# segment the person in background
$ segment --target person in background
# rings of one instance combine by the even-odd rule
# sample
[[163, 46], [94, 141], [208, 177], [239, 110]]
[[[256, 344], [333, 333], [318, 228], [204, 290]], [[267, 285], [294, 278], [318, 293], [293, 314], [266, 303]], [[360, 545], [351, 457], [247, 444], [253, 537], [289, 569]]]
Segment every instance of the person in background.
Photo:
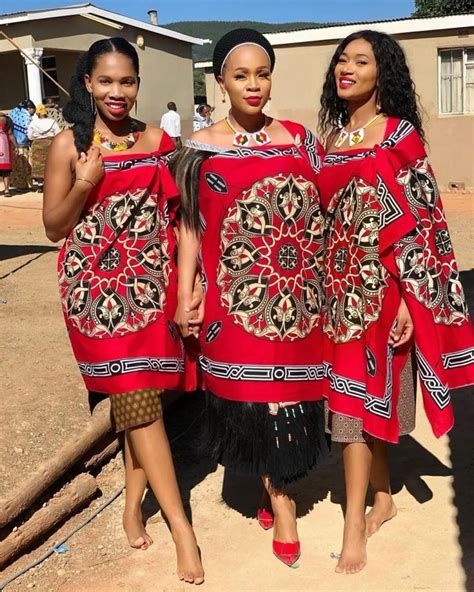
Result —
[[32, 172], [32, 178], [37, 184], [37, 191], [42, 191], [46, 161], [50, 146], [53, 139], [61, 130], [57, 122], [53, 119], [47, 116], [47, 110], [45, 105], [41, 104], [36, 107], [36, 115], [32, 118], [27, 131], [28, 138], [32, 143], [31, 150]]
[[3, 179], [4, 187], [4, 197], [11, 197], [10, 188], [10, 176], [13, 164], [13, 155], [17, 148], [15, 139], [12, 131], [13, 125], [7, 114], [0, 113], [0, 175]]
[[197, 107], [195, 116], [193, 118], [193, 132], [196, 132], [202, 129], [209, 127], [215, 123], [211, 118], [212, 109], [213, 110], [209, 104], [201, 104]]
[[177, 107], [175, 103], [170, 101], [167, 105], [168, 111], [162, 116], [160, 124], [160, 128], [166, 132], [172, 139], [177, 149], [181, 148], [182, 144], [181, 139], [181, 120], [180, 116], [177, 112]]
[[28, 138], [27, 133], [27, 129], [36, 110], [36, 105], [29, 99], [22, 102], [8, 113], [13, 125], [13, 134], [15, 138], [17, 149], [13, 156], [13, 166], [9, 184], [19, 190], [26, 190], [30, 188], [31, 183], [30, 148], [31, 143]]
[[62, 110], [57, 103], [55, 103], [54, 99], [50, 97], [47, 97], [44, 102], [46, 109], [47, 113], [47, 117], [53, 119], [58, 125], [61, 130], [66, 129], [68, 125], [63, 116]]

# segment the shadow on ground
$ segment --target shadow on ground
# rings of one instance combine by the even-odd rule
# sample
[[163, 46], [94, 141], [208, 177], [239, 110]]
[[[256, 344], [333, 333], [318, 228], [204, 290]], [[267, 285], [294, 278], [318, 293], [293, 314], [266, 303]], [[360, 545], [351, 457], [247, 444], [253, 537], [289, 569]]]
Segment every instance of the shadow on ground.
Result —
[[[462, 554], [461, 561], [465, 575], [465, 590], [474, 590], [474, 451], [474, 438], [473, 434], [474, 418], [474, 387], [468, 387], [454, 392], [452, 398], [455, 420], [455, 427], [449, 434], [449, 440], [453, 479], [453, 502], [457, 511], [458, 539]], [[474, 269], [460, 273], [471, 317], [474, 315]]]
[[[463, 567], [466, 579], [466, 590], [474, 590], [474, 442], [472, 427], [474, 423], [474, 390], [470, 388], [454, 392], [453, 403], [456, 426], [449, 435], [452, 469], [442, 463], [416, 440], [410, 436], [402, 437], [398, 446], [390, 446], [392, 491], [397, 494], [404, 486], [419, 503], [424, 503], [432, 499], [433, 493], [423, 478], [429, 476], [453, 477], [454, 502], [457, 510], [457, 520]], [[216, 470], [216, 463], [201, 453], [202, 429], [205, 410], [204, 396], [200, 393], [181, 397], [165, 414], [168, 433], [171, 442], [180, 486], [187, 511], [191, 514], [189, 503], [191, 489]], [[311, 511], [313, 507], [329, 496], [332, 503], [339, 504], [344, 510], [345, 500], [342, 458], [340, 446], [333, 446], [331, 457], [326, 464], [315, 469], [304, 479], [295, 484], [291, 492], [295, 498], [300, 518]], [[224, 474], [222, 493], [223, 500], [227, 505], [247, 518], [255, 518], [262, 490], [261, 479], [238, 475], [227, 469]], [[464, 286], [471, 311], [474, 307], [474, 270], [461, 273], [461, 280]], [[160, 510], [153, 495], [149, 490], [144, 502], [144, 514], [147, 518]]]
[[10, 245], [0, 244], [0, 261], [11, 259], [22, 256], [36, 254], [42, 254], [60, 250], [57, 246], [33, 245]]
[[[204, 393], [199, 391], [195, 393], [184, 394], [164, 412], [165, 424], [172, 451], [178, 482], [185, 510], [192, 524], [192, 512], [190, 501], [192, 489], [218, 468], [217, 464], [208, 457], [202, 454], [202, 430], [205, 408]], [[152, 491], [148, 488], [142, 507], [144, 521], [158, 512], [160, 508]]]

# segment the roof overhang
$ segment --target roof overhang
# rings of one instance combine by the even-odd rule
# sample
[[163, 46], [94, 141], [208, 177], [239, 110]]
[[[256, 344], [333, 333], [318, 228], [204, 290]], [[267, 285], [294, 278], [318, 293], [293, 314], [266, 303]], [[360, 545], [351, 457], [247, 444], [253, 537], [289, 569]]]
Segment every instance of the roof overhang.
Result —
[[429, 18], [407, 19], [385, 21], [356, 23], [345, 25], [339, 25], [317, 28], [265, 34], [269, 42], [274, 46], [290, 45], [343, 39], [354, 32], [364, 29], [370, 29], [394, 35], [400, 35], [414, 33], [433, 33], [438, 31], [454, 29], [463, 29], [474, 27], [474, 14], [469, 14]]
[[91, 4], [79, 4], [53, 9], [30, 11], [25, 12], [0, 15], [0, 26], [24, 22], [28, 22], [72, 16], [89, 15], [117, 23], [120, 25], [127, 25], [139, 29], [187, 43], [199, 45], [203, 45], [205, 40], [193, 37], [165, 28], [99, 8]]

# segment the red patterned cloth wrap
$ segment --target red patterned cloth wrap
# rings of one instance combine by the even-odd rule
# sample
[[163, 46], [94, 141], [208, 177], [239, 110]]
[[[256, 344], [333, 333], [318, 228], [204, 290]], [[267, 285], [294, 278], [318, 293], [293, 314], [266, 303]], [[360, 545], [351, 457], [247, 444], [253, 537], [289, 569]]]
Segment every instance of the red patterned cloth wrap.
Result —
[[96, 188], [92, 191], [79, 221], [68, 236], [59, 254], [58, 270], [61, 301], [73, 350], [87, 388], [92, 391], [113, 394], [148, 388], [191, 389], [195, 386], [195, 374], [192, 367], [185, 374], [185, 358], [181, 341], [172, 319], [176, 304], [175, 237], [171, 222], [178, 204], [177, 189], [166, 165], [175, 144], [164, 134], [159, 148], [156, 152], [145, 154], [116, 154], [104, 156], [105, 175]]
[[199, 201], [202, 229], [202, 268], [206, 291], [205, 318], [201, 335], [201, 365], [206, 386], [214, 395], [230, 400], [255, 403], [262, 402], [315, 401], [322, 398], [322, 336], [321, 325], [323, 245], [323, 221], [316, 186], [316, 172], [321, 164], [314, 136], [298, 123], [282, 122], [296, 140], [292, 145], [228, 149], [214, 154], [202, 163], [200, 176]]
[[318, 183], [322, 205], [326, 212], [326, 256], [325, 263], [327, 308], [324, 318], [325, 395], [332, 411], [362, 420], [364, 432], [390, 442], [398, 442], [399, 425], [396, 413], [400, 384], [400, 375], [410, 348], [394, 349], [388, 345], [389, 332], [395, 320], [401, 297], [405, 300], [414, 323], [414, 343], [425, 411], [436, 437], [445, 434], [454, 424], [449, 390], [474, 383], [474, 342], [473, 333], [436, 182], [419, 135], [409, 122], [389, 117], [383, 143], [372, 149], [355, 149], [325, 155]]

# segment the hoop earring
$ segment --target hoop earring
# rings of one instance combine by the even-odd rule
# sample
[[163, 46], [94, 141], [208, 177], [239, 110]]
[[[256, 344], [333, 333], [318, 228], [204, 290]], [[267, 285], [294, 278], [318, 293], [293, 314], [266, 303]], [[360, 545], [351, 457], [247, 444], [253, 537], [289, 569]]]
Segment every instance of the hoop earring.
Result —
[[97, 111], [95, 100], [93, 96], [92, 92], [90, 92], [90, 99], [91, 111], [94, 116], [96, 115]]

